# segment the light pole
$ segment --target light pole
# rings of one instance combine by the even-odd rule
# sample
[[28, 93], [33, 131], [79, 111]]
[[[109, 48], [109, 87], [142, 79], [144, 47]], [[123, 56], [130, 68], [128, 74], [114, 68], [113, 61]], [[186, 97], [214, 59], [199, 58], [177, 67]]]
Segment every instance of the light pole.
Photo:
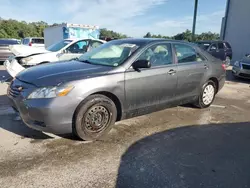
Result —
[[193, 21], [192, 35], [192, 39], [193, 43], [195, 39], [195, 34], [196, 24], [197, 12], [198, 4], [198, 0], [195, 0], [194, 12]]

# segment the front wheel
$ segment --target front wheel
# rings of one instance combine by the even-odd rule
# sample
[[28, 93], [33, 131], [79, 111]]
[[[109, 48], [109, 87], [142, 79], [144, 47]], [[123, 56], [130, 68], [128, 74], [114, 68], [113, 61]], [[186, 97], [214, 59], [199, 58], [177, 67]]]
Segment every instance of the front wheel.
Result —
[[74, 118], [73, 129], [74, 133], [79, 137], [84, 140], [88, 141], [92, 141], [100, 139], [106, 134], [108, 133], [114, 124], [116, 120], [117, 116], [117, 110], [115, 105], [113, 101], [109, 98], [103, 95], [102, 95], [96, 94], [98, 95], [92, 95], [85, 99], [82, 103], [77, 110]]
[[202, 88], [201, 92], [197, 101], [194, 105], [200, 108], [206, 108], [210, 106], [213, 102], [215, 97], [216, 91], [215, 83], [212, 81], [210, 80], [204, 84]]

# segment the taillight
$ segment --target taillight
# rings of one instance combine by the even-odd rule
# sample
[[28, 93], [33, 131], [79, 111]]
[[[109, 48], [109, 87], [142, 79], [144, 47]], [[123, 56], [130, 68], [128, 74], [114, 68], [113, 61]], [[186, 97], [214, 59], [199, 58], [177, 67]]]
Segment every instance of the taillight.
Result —
[[29, 46], [32, 46], [32, 42], [29, 42]]
[[226, 71], [226, 64], [222, 64], [222, 68]]

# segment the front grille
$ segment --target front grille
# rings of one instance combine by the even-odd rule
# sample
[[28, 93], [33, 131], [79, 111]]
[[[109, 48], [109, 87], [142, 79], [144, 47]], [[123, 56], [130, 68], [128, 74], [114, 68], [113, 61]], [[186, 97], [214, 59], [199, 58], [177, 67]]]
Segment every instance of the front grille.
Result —
[[245, 69], [250, 70], [250, 65], [242, 64], [242, 68]]
[[250, 78], [250, 74], [239, 73], [241, 74], [238, 75], [246, 78]]

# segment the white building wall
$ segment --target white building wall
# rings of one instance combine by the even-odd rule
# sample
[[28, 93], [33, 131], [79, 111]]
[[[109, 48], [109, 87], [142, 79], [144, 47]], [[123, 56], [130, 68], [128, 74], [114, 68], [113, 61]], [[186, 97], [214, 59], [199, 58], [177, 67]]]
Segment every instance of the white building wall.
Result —
[[250, 0], [229, 0], [228, 13], [227, 20], [225, 24], [225, 31], [224, 40], [229, 42], [231, 44], [233, 51], [233, 60], [237, 60], [243, 57], [246, 53], [250, 53]]

